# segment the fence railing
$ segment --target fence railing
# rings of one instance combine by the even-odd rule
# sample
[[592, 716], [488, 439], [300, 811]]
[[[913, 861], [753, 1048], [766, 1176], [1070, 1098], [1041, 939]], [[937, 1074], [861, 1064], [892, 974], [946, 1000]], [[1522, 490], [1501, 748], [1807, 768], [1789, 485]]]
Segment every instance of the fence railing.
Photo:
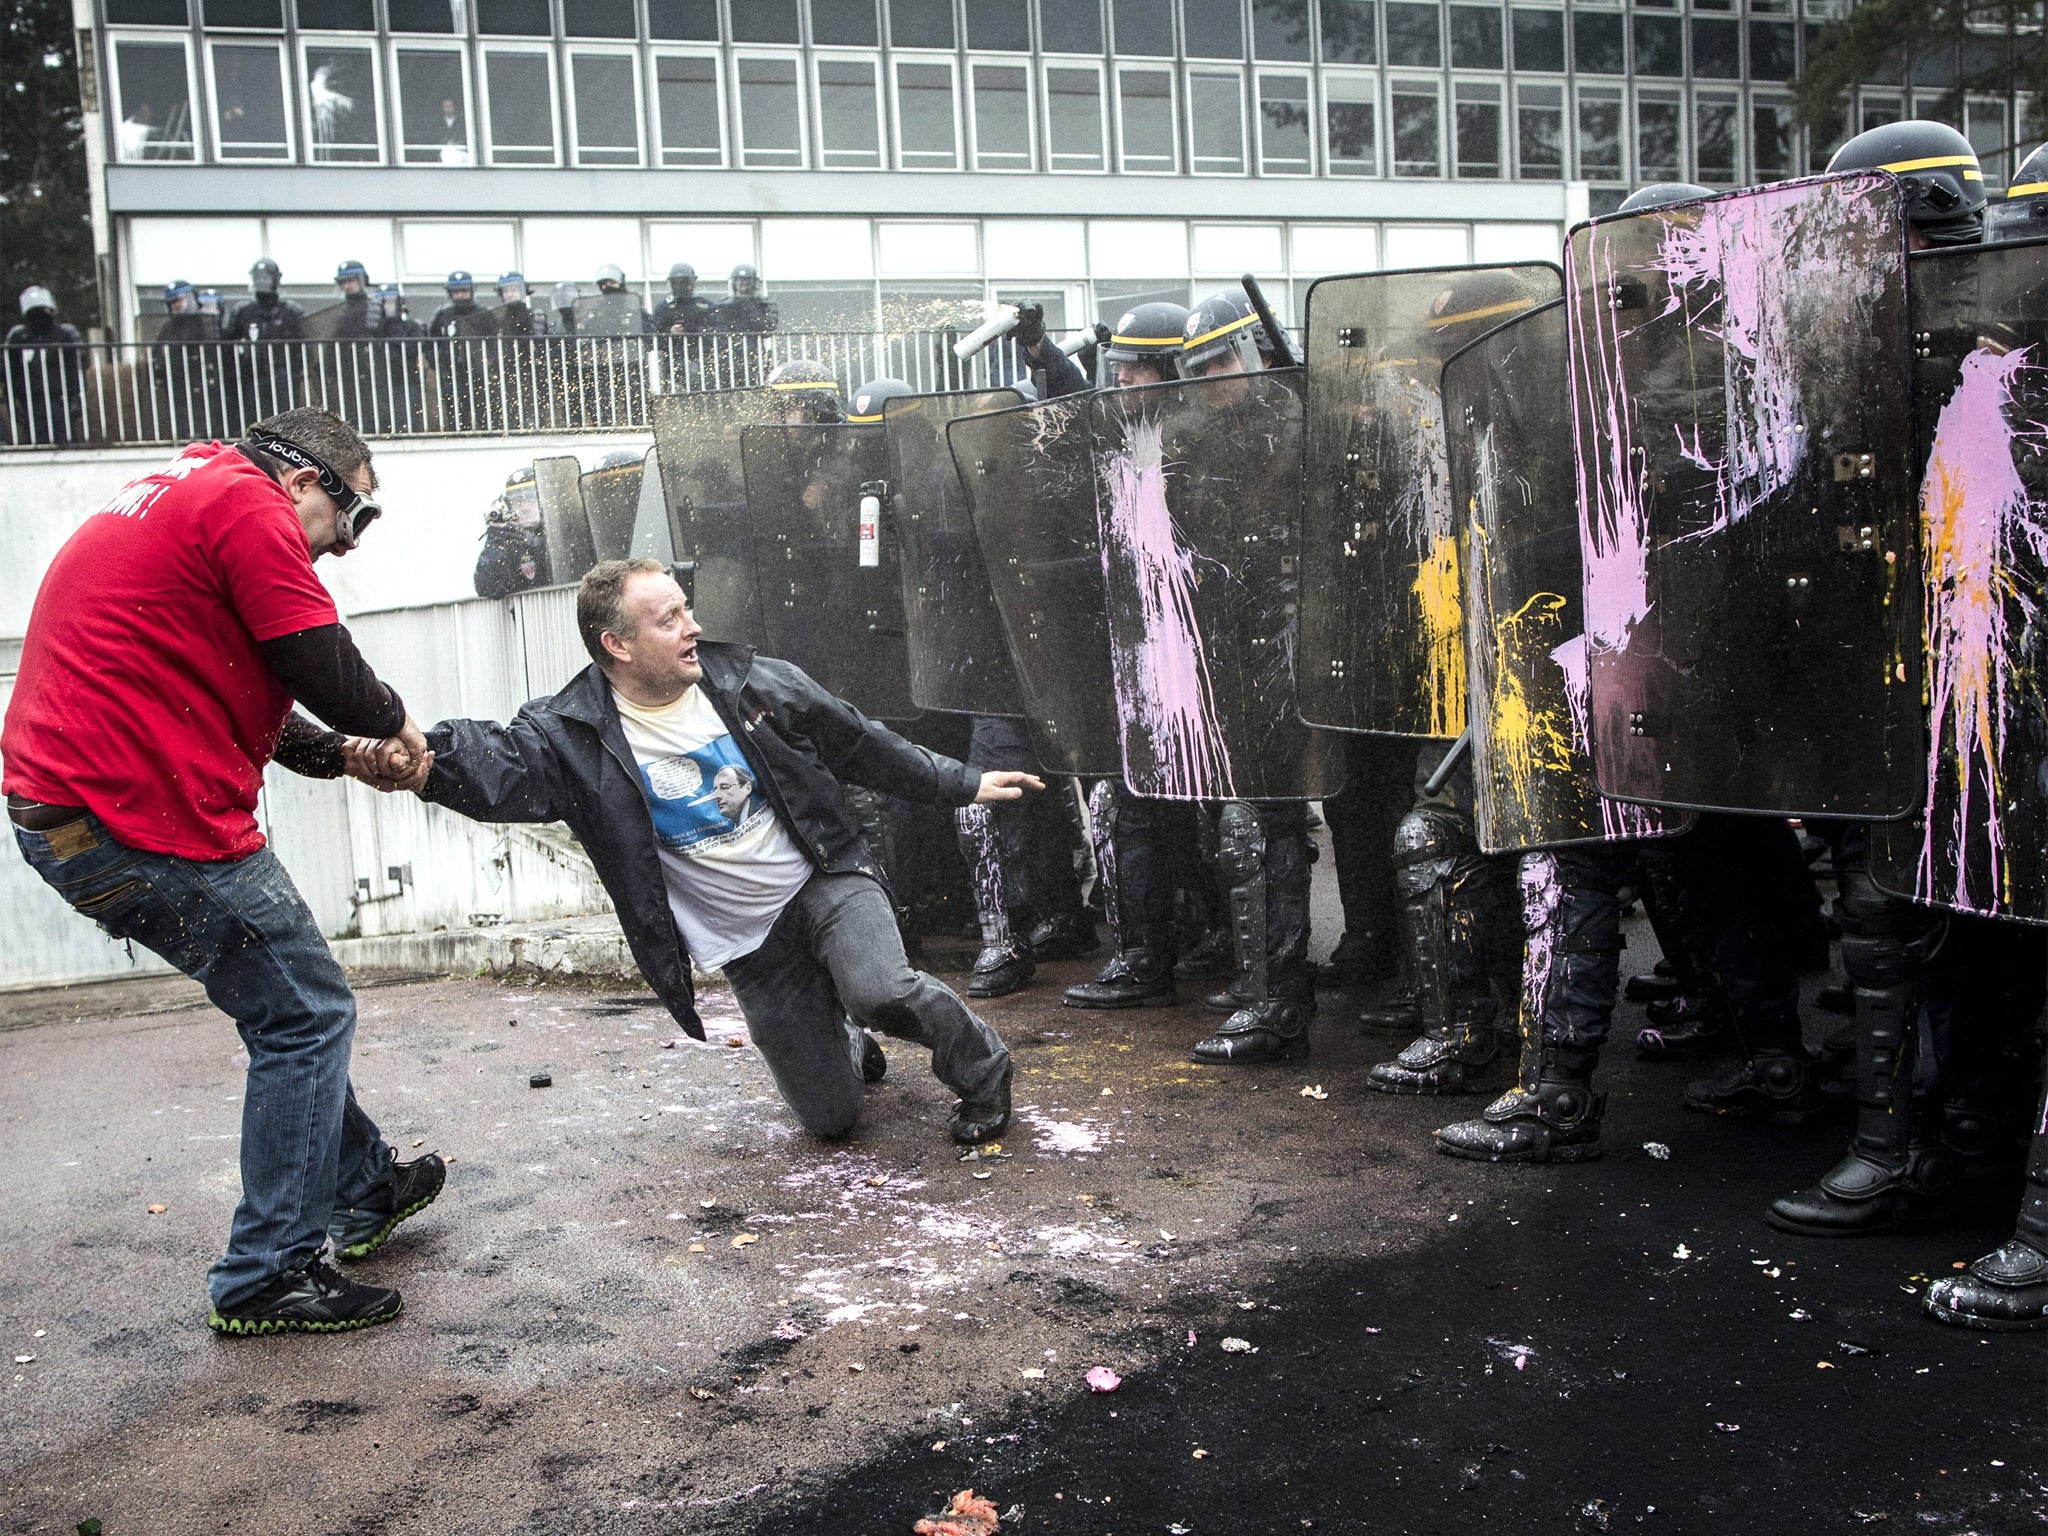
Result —
[[593, 433], [647, 430], [651, 395], [759, 386], [781, 362], [804, 357], [825, 364], [848, 394], [873, 377], [900, 377], [920, 392], [991, 387], [1024, 375], [1015, 347], [1005, 340], [962, 362], [951, 351], [962, 332], [946, 329], [895, 333], [801, 332], [706, 336], [590, 336], [373, 338], [348, 340], [18, 344], [0, 348], [0, 445], [15, 448], [164, 443], [235, 438], [251, 423], [288, 408], [311, 405], [336, 411], [370, 437]]

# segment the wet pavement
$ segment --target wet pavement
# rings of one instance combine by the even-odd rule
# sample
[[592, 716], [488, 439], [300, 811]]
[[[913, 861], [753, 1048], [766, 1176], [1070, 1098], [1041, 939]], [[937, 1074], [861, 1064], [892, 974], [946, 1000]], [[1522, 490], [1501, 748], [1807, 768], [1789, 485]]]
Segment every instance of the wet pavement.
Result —
[[[1551, 1531], [2035, 1531], [2048, 1516], [2048, 1351], [2042, 1338], [1943, 1330], [1917, 1315], [1918, 1288], [2002, 1238], [2011, 1206], [1964, 1231], [1833, 1244], [1773, 1233], [1761, 1210], [1833, 1160], [1845, 1128], [1755, 1129], [1678, 1110], [1685, 1069], [1610, 1057], [1606, 1159], [1567, 1169], [1488, 1169], [1437, 1155], [1429, 1131], [1484, 1102], [1393, 1099], [1366, 1090], [1366, 1070], [1403, 1042], [1358, 1035], [1329, 996], [1309, 1062], [1235, 1071], [1192, 1065], [1184, 1050], [1213, 1020], [1198, 1007], [1105, 1014], [1060, 1009], [1057, 988], [1092, 972], [1080, 962], [1047, 967], [1030, 991], [985, 1007], [1017, 1052], [1019, 1118], [996, 1157], [963, 1161], [944, 1137], [951, 1099], [904, 1045], [851, 1140], [825, 1147], [797, 1132], [724, 993], [708, 998], [709, 1043], [689, 1041], [647, 995], [461, 981], [365, 989], [357, 1045], [357, 1090], [404, 1157], [431, 1146], [454, 1158], [446, 1193], [362, 1271], [405, 1290], [402, 1320], [352, 1337], [225, 1341], [203, 1328], [203, 1277], [235, 1201], [240, 1049], [210, 1009], [50, 1022], [0, 1033], [0, 1336], [0, 1531], [69, 1532], [90, 1516], [112, 1532], [901, 1532], [970, 1485], [1005, 1511], [1005, 1532]], [[959, 985], [970, 952], [944, 946], [930, 964]], [[1106, 1395], [1083, 1380], [1098, 1365], [1123, 1377]]]

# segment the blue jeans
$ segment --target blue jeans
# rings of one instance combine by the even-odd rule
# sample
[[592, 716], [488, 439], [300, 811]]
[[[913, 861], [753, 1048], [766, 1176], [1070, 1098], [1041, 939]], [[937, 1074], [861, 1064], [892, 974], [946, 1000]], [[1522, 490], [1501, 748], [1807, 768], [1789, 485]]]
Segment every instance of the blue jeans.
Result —
[[282, 1272], [301, 1266], [321, 1253], [336, 1204], [357, 1205], [388, 1179], [394, 1154], [356, 1102], [347, 1076], [356, 1010], [346, 979], [288, 874], [268, 849], [233, 861], [199, 862], [130, 848], [115, 841], [96, 817], [43, 833], [14, 829], [27, 862], [75, 909], [114, 937], [139, 943], [203, 984], [211, 1002], [235, 1021], [249, 1055], [240, 1150], [243, 1189], [225, 1255], [210, 1270], [209, 1293], [216, 1307], [238, 1305]]

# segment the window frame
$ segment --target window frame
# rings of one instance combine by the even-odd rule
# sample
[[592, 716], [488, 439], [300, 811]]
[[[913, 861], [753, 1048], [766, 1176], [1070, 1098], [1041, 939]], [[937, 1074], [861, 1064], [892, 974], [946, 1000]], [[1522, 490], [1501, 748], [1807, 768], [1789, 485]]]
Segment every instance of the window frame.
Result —
[[[880, 50], [855, 53], [834, 48], [809, 52], [808, 83], [810, 91], [810, 146], [815, 170], [837, 172], [884, 171], [890, 168], [889, 118], [883, 95], [881, 73], [884, 57]], [[865, 65], [870, 69], [875, 113], [876, 159], [872, 165], [835, 164], [828, 161], [825, 140], [825, 112], [819, 68], [827, 64]]]
[[[1180, 68], [1171, 62], [1125, 64], [1119, 55], [1113, 71], [1116, 108], [1115, 115], [1115, 163], [1118, 173], [1126, 175], [1169, 176], [1180, 174], [1179, 156], [1181, 143], [1179, 104], [1179, 82]], [[1134, 167], [1130, 165], [1124, 128], [1124, 76], [1128, 73], [1163, 75], [1168, 85], [1167, 99], [1170, 118], [1168, 141], [1172, 146], [1170, 157], [1175, 163], [1162, 168]]]
[[[1317, 110], [1316, 71], [1312, 68], [1295, 68], [1254, 64], [1251, 68], [1251, 86], [1250, 115], [1254, 134], [1253, 161], [1261, 178], [1314, 178], [1317, 173]], [[1281, 78], [1300, 82], [1305, 87], [1304, 106], [1309, 118], [1306, 134], [1305, 168], [1301, 170], [1274, 169], [1268, 166], [1264, 141], [1265, 121], [1262, 85], [1267, 78]]]
[[[1391, 74], [1386, 81], [1385, 109], [1388, 180], [1447, 180], [1446, 152], [1451, 148], [1446, 130], [1446, 98], [1445, 81], [1442, 75], [1417, 74], [1396, 79]], [[1419, 90], [1402, 90], [1427, 86], [1436, 104], [1436, 161], [1434, 173], [1429, 175], [1404, 174], [1399, 169], [1398, 147], [1394, 143], [1394, 100], [1397, 94], [1421, 95]]]
[[[646, 77], [644, 81], [651, 168], [667, 170], [729, 169], [733, 166], [730, 114], [734, 107], [728, 92], [723, 50], [716, 44], [660, 44], [645, 48]], [[660, 60], [673, 57], [700, 59], [711, 63], [716, 107], [715, 115], [718, 138], [716, 161], [672, 164], [666, 159], [669, 150], [661, 114], [661, 94], [658, 70]]]
[[[556, 67], [556, 47], [553, 42], [496, 38], [477, 42], [478, 67], [475, 79], [477, 106], [473, 119], [484, 146], [484, 158], [477, 163], [492, 167], [535, 168], [560, 167], [564, 164], [563, 83]], [[548, 64], [552, 137], [552, 159], [521, 159], [500, 161], [491, 130], [490, 56], [494, 54], [525, 54], [541, 56]], [[516, 153], [528, 152], [522, 147], [513, 147]]]
[[[1358, 66], [1352, 69], [1331, 71], [1326, 67], [1318, 71], [1320, 89], [1317, 94], [1318, 139], [1322, 162], [1322, 172], [1327, 178], [1348, 180], [1385, 179], [1388, 156], [1382, 152], [1386, 147], [1386, 97], [1381, 88], [1381, 75], [1369, 66]], [[1353, 104], [1364, 103], [1372, 108], [1373, 139], [1371, 160], [1367, 168], [1360, 172], [1340, 171], [1334, 167], [1363, 163], [1336, 156], [1329, 141], [1329, 107], [1333, 101]], [[1334, 82], [1363, 89], [1364, 95], [1332, 95], [1330, 87]]]
[[[649, 143], [644, 74], [639, 62], [639, 44], [620, 42], [607, 43], [579, 40], [563, 44], [563, 82], [567, 95], [563, 114], [567, 137], [567, 164], [576, 169], [647, 168]], [[630, 160], [585, 161], [576, 118], [577, 91], [575, 66], [579, 55], [626, 59], [631, 63], [636, 127], [634, 157]]]
[[[1034, 77], [1030, 55], [1010, 52], [970, 53], [966, 56], [967, 89], [963, 99], [967, 129], [967, 168], [976, 174], [1007, 175], [1028, 174], [1038, 170], [1038, 148], [1040, 140]], [[1026, 112], [1025, 165], [984, 167], [981, 163], [981, 129], [974, 72], [981, 67], [1013, 70], [1022, 73]]]
[[[810, 169], [809, 159], [811, 103], [808, 98], [802, 55], [795, 50], [769, 51], [766, 44], [730, 48], [726, 55], [731, 64], [730, 98], [733, 127], [737, 130], [731, 146], [729, 163], [733, 168], [751, 171], [800, 171]], [[781, 164], [754, 164], [749, 162], [745, 131], [745, 92], [741, 69], [745, 63], [766, 62], [787, 65], [791, 70], [797, 110], [796, 162]]]
[[[894, 170], [923, 173], [956, 174], [962, 170], [966, 152], [959, 56], [952, 52], [919, 49], [905, 50], [892, 49], [884, 55], [888, 63], [888, 106], [890, 129], [890, 151], [884, 160], [894, 159]], [[953, 129], [953, 163], [949, 166], [903, 164], [901, 86], [900, 71], [905, 68], [946, 68], [951, 81], [951, 113]], [[914, 151], [923, 155], [931, 151]], [[956, 14], [956, 33], [959, 22]]]
[[[1742, 129], [1744, 158], [1743, 175], [1745, 185], [1774, 184], [1764, 180], [1767, 175], [1780, 180], [1796, 179], [1803, 174], [1802, 167], [1805, 163], [1804, 134], [1793, 114], [1794, 104], [1789, 95], [1774, 95], [1767, 91], [1752, 90], [1746, 93]], [[1790, 162], [1787, 166], [1766, 171], [1756, 163], [1756, 115], [1759, 109], [1785, 113], [1790, 140], [1789, 148]]]
[[[1110, 126], [1111, 87], [1104, 77], [1106, 62], [1102, 56], [1054, 54], [1040, 58], [1037, 72], [1040, 97], [1046, 104], [1040, 115], [1043, 128], [1042, 146], [1046, 173], [1065, 175], [1110, 175], [1115, 165]], [[1052, 139], [1053, 117], [1049, 73], [1054, 69], [1093, 73], [1096, 80], [1098, 147], [1099, 164], [1092, 168], [1057, 165]]]
[[[1691, 117], [1685, 90], [1674, 87], [1654, 87], [1633, 92], [1627, 119], [1630, 129], [1627, 158], [1633, 172], [1631, 180], [1641, 180], [1648, 176], [1642, 165], [1643, 110], [1646, 105], [1668, 108], [1674, 110], [1678, 136], [1674, 160], [1670, 165], [1654, 168], [1660, 171], [1668, 169], [1674, 173], [1673, 180], [1686, 180], [1690, 167], [1692, 147]], [[1658, 181], [1666, 179], [1660, 175]]]
[[[288, 55], [284, 34], [242, 30], [222, 31], [209, 30], [204, 36], [204, 68], [208, 128], [211, 135], [214, 161], [226, 165], [294, 165], [299, 161], [292, 83], [287, 72]], [[268, 45], [274, 50], [279, 74], [280, 104], [285, 132], [283, 155], [230, 155], [225, 152], [220, 123], [214, 55], [216, 47], [257, 48]]]
[[398, 56], [401, 51], [447, 53], [457, 58], [462, 81], [468, 169], [483, 165], [479, 152], [478, 82], [471, 47], [459, 39], [451, 40], [431, 34], [392, 34], [384, 51], [390, 86], [388, 94], [393, 128], [391, 164], [401, 167], [439, 165], [440, 160], [410, 160], [405, 135], [405, 104], [403, 75]]
[[[1634, 118], [1626, 89], [1602, 77], [1598, 83], [1575, 82], [1569, 97], [1567, 125], [1570, 135], [1569, 165], [1576, 179], [1609, 186], [1627, 184], [1631, 180]], [[1595, 178], [1586, 172], [1580, 152], [1581, 128], [1583, 105], [1589, 100], [1614, 107], [1617, 114], [1616, 140], [1619, 153], [1619, 164], [1615, 176]]]
[[1182, 65], [1182, 79], [1179, 83], [1183, 99], [1193, 102], [1195, 97], [1194, 82], [1198, 79], [1229, 79], [1237, 86], [1238, 166], [1236, 170], [1199, 168], [1195, 152], [1195, 115], [1192, 108], [1184, 120], [1185, 142], [1182, 147], [1188, 175], [1207, 177], [1242, 177], [1250, 175], [1256, 152], [1248, 122], [1245, 65], [1205, 61]]
[[[1540, 78], [1532, 80], [1515, 79], [1512, 105], [1513, 163], [1515, 180], [1562, 183], [1571, 179], [1573, 169], [1573, 126], [1570, 94], [1561, 79]], [[1553, 96], [1554, 100], [1531, 102], [1531, 110], [1554, 110], [1558, 120], [1558, 159], [1555, 166], [1556, 176], [1535, 176], [1528, 173], [1524, 160], [1522, 115], [1525, 96], [1540, 92]]]
[[[1744, 100], [1739, 92], [1708, 91], [1692, 95], [1688, 121], [1691, 136], [1688, 151], [1693, 179], [1700, 184], [1712, 186], [1717, 190], [1729, 190], [1746, 185], [1744, 174], [1748, 156], [1748, 126]], [[1727, 184], [1706, 183], [1697, 159], [1701, 141], [1699, 114], [1705, 108], [1725, 108], [1733, 112], [1734, 163]]]
[[[211, 147], [201, 141], [200, 116], [196, 109], [200, 99], [200, 82], [194, 58], [193, 35], [189, 29], [167, 28], [159, 32], [125, 29], [105, 34], [106, 75], [112, 79], [112, 112], [108, 113], [109, 159], [114, 164], [207, 164]], [[117, 48], [123, 42], [164, 46], [174, 44], [184, 50], [190, 155], [182, 158], [126, 158], [122, 152], [120, 128], [125, 119], [125, 104]]]
[[[1447, 173], [1450, 179], [1461, 181], [1501, 181], [1513, 179], [1513, 154], [1512, 131], [1506, 119], [1507, 107], [1506, 76], [1480, 75], [1453, 78], [1449, 95]], [[1473, 104], [1491, 104], [1495, 114], [1495, 169], [1490, 175], [1478, 174], [1468, 176], [1463, 169], [1463, 152], [1458, 122], [1457, 108], [1469, 99]]]
[[[382, 59], [375, 33], [317, 33], [297, 33], [296, 47], [299, 70], [297, 97], [302, 140], [308, 165], [391, 165], [391, 124], [387, 111], [387, 93]], [[377, 135], [375, 158], [320, 160], [312, 122], [312, 105], [307, 54], [308, 48], [333, 49], [347, 48], [369, 55], [373, 80], [374, 120]]]

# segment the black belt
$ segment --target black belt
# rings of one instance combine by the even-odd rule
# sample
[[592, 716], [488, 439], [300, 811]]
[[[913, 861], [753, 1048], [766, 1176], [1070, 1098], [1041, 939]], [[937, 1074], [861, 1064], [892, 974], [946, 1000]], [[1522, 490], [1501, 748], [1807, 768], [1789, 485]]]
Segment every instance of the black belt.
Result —
[[83, 819], [89, 814], [84, 808], [43, 804], [11, 792], [7, 797], [7, 811], [10, 820], [16, 825], [33, 832], [47, 832]]

